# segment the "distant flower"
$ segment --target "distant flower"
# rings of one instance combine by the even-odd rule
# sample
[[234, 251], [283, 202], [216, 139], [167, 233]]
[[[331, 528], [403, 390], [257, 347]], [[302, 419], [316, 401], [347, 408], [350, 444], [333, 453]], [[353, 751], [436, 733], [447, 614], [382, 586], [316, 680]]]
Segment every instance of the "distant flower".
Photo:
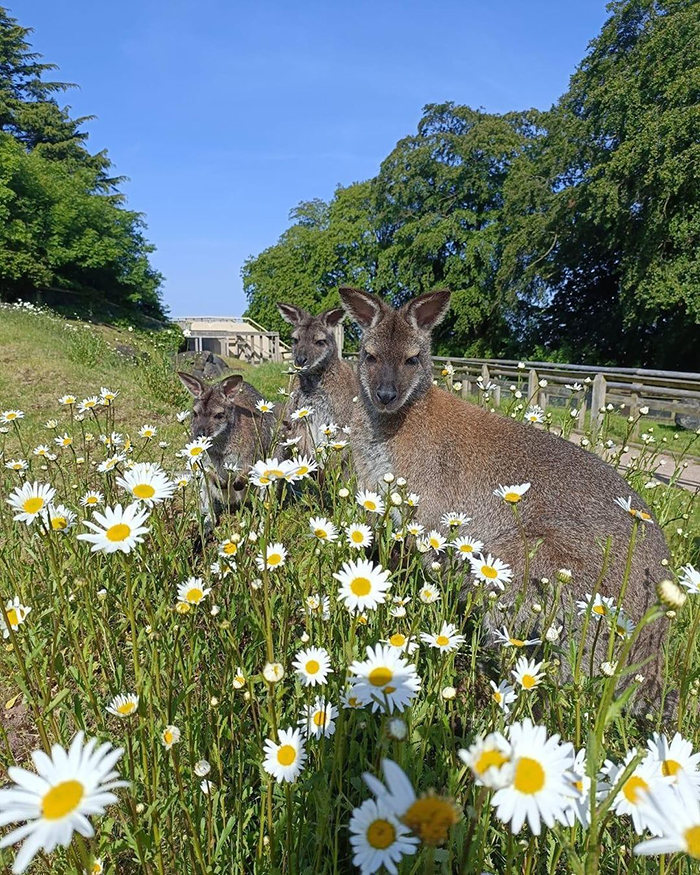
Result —
[[278, 783], [285, 782], [294, 782], [302, 770], [307, 755], [301, 737], [300, 729], [294, 729], [290, 728], [286, 730], [282, 729], [278, 731], [278, 742], [268, 739], [264, 743], [265, 758], [263, 762], [263, 767]]
[[353, 549], [360, 549], [371, 546], [373, 539], [373, 533], [369, 526], [361, 523], [354, 523], [346, 527], [346, 536], [347, 542]]
[[108, 553], [119, 551], [129, 553], [138, 544], [143, 542], [143, 535], [150, 531], [144, 524], [148, 518], [148, 511], [142, 509], [138, 503], [134, 503], [123, 509], [120, 503], [113, 508], [105, 508], [104, 514], [97, 511], [92, 515], [95, 522], [85, 520], [84, 525], [91, 529], [93, 533], [78, 534], [78, 539], [93, 543], [92, 552], [101, 551]]
[[420, 601], [426, 604], [431, 604], [437, 601], [441, 598], [439, 590], [431, 584], [424, 584], [421, 589], [419, 595]]
[[454, 529], [462, 527], [472, 520], [463, 513], [453, 512], [449, 512], [442, 515], [440, 523], [450, 529]]
[[166, 750], [170, 750], [174, 745], [180, 742], [181, 738], [181, 733], [179, 727], [172, 725], [167, 725], [161, 734], [161, 741]]
[[309, 525], [312, 535], [320, 541], [331, 542], [335, 541], [338, 536], [338, 529], [334, 524], [324, 517], [312, 517], [309, 521]]
[[646, 511], [633, 508], [632, 505], [632, 496], [630, 496], [626, 499], [619, 497], [614, 500], [616, 504], [633, 517], [647, 523], [654, 523], [650, 513]]
[[517, 683], [524, 689], [528, 691], [532, 689], [540, 684], [543, 676], [541, 670], [543, 663], [538, 663], [534, 660], [529, 660], [525, 657], [521, 657], [516, 662], [515, 669], [511, 672]]
[[132, 694], [125, 695], [121, 694], [114, 697], [110, 702], [107, 708], [108, 712], [121, 718], [124, 718], [135, 714], [138, 708], [139, 700], [138, 695]]
[[349, 667], [353, 692], [362, 704], [372, 704], [372, 711], [383, 710], [391, 714], [395, 709], [403, 712], [404, 708], [411, 703], [420, 688], [421, 682], [414, 665], [406, 663], [400, 654], [393, 648], [378, 644], [374, 648], [367, 646], [367, 659], [363, 661], [356, 660]]
[[283, 566], [286, 560], [287, 552], [284, 546], [281, 543], [277, 542], [266, 546], [264, 554], [261, 551], [256, 557], [256, 564], [260, 570], [273, 570]]
[[297, 653], [293, 665], [301, 681], [302, 685], [307, 686], [324, 685], [327, 681], [328, 674], [334, 672], [330, 666], [330, 658], [327, 651], [323, 648], [311, 647]]
[[525, 416], [525, 420], [531, 423], [544, 423], [544, 411], [541, 407], [537, 405], [533, 405], [527, 409]]
[[613, 598], [601, 596], [600, 593], [596, 593], [595, 599], [591, 594], [587, 593], [584, 600], [578, 601], [576, 603], [579, 610], [579, 615], [583, 615], [590, 609], [591, 615], [597, 619], [604, 617], [608, 617], [615, 609], [615, 603]]
[[264, 414], [271, 413], [274, 409], [276, 405], [272, 402], [261, 399], [256, 402], [256, 409], [260, 412]]
[[139, 430], [139, 435], [147, 439], [150, 439], [156, 436], [157, 430], [156, 426], [147, 424], [142, 426]]
[[503, 711], [507, 715], [510, 711], [510, 705], [516, 700], [517, 696], [513, 687], [505, 680], [496, 685], [494, 681], [490, 681], [490, 685], [492, 689], [491, 698]]
[[29, 464], [27, 460], [21, 459], [12, 459], [5, 462], [5, 467], [10, 470], [19, 471], [23, 471], [29, 469]]
[[493, 584], [503, 591], [505, 584], [511, 581], [513, 573], [509, 565], [494, 557], [489, 553], [485, 558], [481, 555], [476, 557], [470, 556], [469, 558], [472, 574], [481, 582]]
[[104, 497], [102, 493], [95, 491], [89, 491], [81, 497], [80, 502], [81, 506], [86, 507], [96, 507], [103, 503]]
[[201, 578], [191, 577], [185, 581], [178, 585], [177, 597], [179, 602], [184, 602], [190, 605], [197, 605], [211, 592], [211, 588], [206, 588]]
[[[17, 595], [13, 600], [8, 601], [5, 607], [5, 612], [9, 626], [13, 632], [18, 631], [19, 627], [25, 620], [27, 616], [31, 611], [31, 607], [23, 605]], [[2, 612], [0, 610], [0, 630], [3, 634], [3, 638], [7, 639], [11, 635]]]
[[312, 416], [314, 411], [313, 407], [301, 407], [292, 412], [291, 417], [290, 417], [292, 421], [298, 421]]
[[385, 509], [385, 504], [377, 492], [367, 491], [359, 491], [356, 496], [357, 503], [366, 510], [379, 514], [383, 514]]
[[43, 515], [44, 521], [48, 528], [57, 532], [66, 532], [74, 526], [76, 521], [76, 514], [62, 503], [58, 505], [51, 505]]
[[513, 505], [518, 503], [530, 488], [531, 483], [527, 482], [520, 485], [500, 486], [495, 490], [493, 494], [498, 497], [502, 498], [505, 502]]
[[504, 624], [502, 631], [497, 630], [494, 634], [497, 643], [501, 644], [506, 647], [522, 648], [528, 646], [536, 645], [541, 643], [541, 639], [537, 638], [528, 640], [521, 639], [511, 636], [506, 626]]
[[305, 706], [301, 717], [298, 722], [307, 736], [318, 738], [322, 736], [331, 737], [335, 732], [335, 719], [338, 715], [338, 709], [322, 697], [316, 697], [314, 702]]
[[421, 633], [420, 637], [422, 641], [434, 648], [440, 649], [445, 652], [451, 652], [460, 648], [465, 641], [465, 636], [457, 633], [457, 627], [452, 624], [444, 622], [438, 634]]
[[7, 424], [18, 421], [24, 417], [24, 412], [20, 410], [7, 410], [0, 413], [0, 423]]

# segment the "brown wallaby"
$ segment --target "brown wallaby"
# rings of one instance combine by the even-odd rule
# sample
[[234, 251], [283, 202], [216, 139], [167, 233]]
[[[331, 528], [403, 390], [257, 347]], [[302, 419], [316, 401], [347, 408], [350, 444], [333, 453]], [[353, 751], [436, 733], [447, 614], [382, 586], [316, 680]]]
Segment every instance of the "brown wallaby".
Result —
[[302, 421], [293, 432], [295, 436], [302, 436], [299, 445], [301, 453], [313, 453], [315, 446], [325, 439], [320, 430], [322, 425], [332, 422], [341, 427], [349, 426], [353, 415], [354, 399], [358, 393], [357, 378], [351, 366], [339, 358], [333, 328], [346, 316], [342, 308], [327, 310], [315, 316], [291, 304], [277, 303], [278, 308], [283, 318], [293, 326], [292, 337], [293, 360], [296, 367], [301, 368], [298, 376], [299, 384], [292, 396], [289, 407], [290, 412], [302, 406], [311, 406], [314, 412], [310, 420]]
[[208, 452], [212, 467], [203, 480], [200, 495], [201, 508], [205, 521], [205, 531], [211, 532], [222, 509], [233, 509], [241, 503], [245, 494], [249, 469], [256, 461], [271, 454], [285, 426], [275, 416], [258, 413], [255, 404], [264, 397], [252, 386], [244, 381], [241, 375], [232, 375], [211, 386], [191, 374], [179, 372], [180, 380], [194, 397], [192, 424], [193, 438], [204, 436], [211, 438], [213, 442]]
[[[493, 494], [498, 485], [533, 484], [517, 507], [530, 550], [539, 545], [530, 565], [530, 597], [514, 619], [514, 635], [525, 637], [525, 624], [532, 625], [531, 602], [545, 600], [537, 596], [542, 577], [554, 582], [557, 569], [571, 569], [572, 579], [563, 589], [561, 619], [575, 611], [574, 601], [590, 593], [602, 569], [603, 544], [611, 536], [610, 562], [600, 590], [602, 596], [619, 598], [635, 518], [615, 503], [615, 498], [632, 496], [632, 507], [647, 514], [648, 508], [613, 468], [592, 454], [559, 437], [472, 405], [433, 385], [430, 333], [446, 314], [451, 293], [442, 290], [423, 294], [396, 310], [374, 296], [349, 287], [339, 289], [345, 309], [363, 330], [359, 362], [360, 401], [350, 437], [360, 486], [373, 487], [387, 470], [402, 476], [420, 496], [416, 520], [428, 528], [439, 528], [441, 515], [452, 510], [472, 516], [470, 528], [484, 543], [484, 551], [509, 563], [515, 575], [500, 603], [512, 607], [522, 586], [525, 553], [522, 534], [510, 506]], [[624, 604], [624, 613], [636, 622], [656, 600], [654, 585], [666, 575], [661, 562], [669, 556], [663, 533], [653, 521], [639, 525]], [[664, 623], [656, 621], [643, 631], [630, 657], [634, 662], [652, 658], [641, 670], [647, 679], [641, 688], [646, 699], [659, 707]], [[596, 652], [596, 663], [606, 660], [609, 635], [606, 629]]]

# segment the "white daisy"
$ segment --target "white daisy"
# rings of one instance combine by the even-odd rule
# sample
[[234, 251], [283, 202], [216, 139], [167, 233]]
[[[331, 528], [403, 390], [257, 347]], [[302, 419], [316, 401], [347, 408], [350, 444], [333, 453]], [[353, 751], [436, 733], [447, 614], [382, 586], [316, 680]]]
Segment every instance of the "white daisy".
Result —
[[202, 455], [206, 453], [213, 443], [212, 439], [206, 436], [202, 436], [186, 444], [184, 448], [178, 453], [178, 455], [191, 461], [198, 461]]
[[81, 497], [80, 501], [81, 507], [96, 507], [103, 503], [104, 499], [103, 494], [97, 491], [88, 491]]
[[133, 503], [122, 510], [120, 503], [113, 508], [106, 507], [103, 514], [95, 510], [93, 518], [96, 522], [85, 520], [84, 525], [91, 529], [93, 533], [78, 534], [77, 538], [93, 543], [92, 552], [102, 551], [108, 553], [119, 551], [127, 554], [138, 544], [143, 542], [143, 535], [151, 530], [144, 525], [149, 515], [148, 511], [143, 509], [139, 503]]
[[35, 481], [34, 483], [25, 482], [22, 486], [15, 488], [7, 499], [7, 503], [18, 512], [12, 519], [31, 525], [40, 514], [47, 509], [52, 502], [55, 495], [55, 489], [47, 484], [41, 484]]
[[615, 498], [614, 502], [634, 518], [646, 523], [653, 523], [651, 514], [644, 510], [636, 509], [632, 506], [632, 496], [630, 496], [626, 499], [619, 497]]
[[[7, 602], [5, 608], [5, 613], [7, 616], [7, 624], [1, 610], [0, 613], [0, 630], [3, 634], [3, 638], [7, 639], [10, 635], [10, 629], [14, 632], [18, 631], [19, 626], [24, 622], [27, 616], [31, 611], [31, 607], [23, 605], [18, 596]], [[8, 622], [10, 627], [8, 630]]]
[[499, 732], [493, 732], [485, 737], [477, 738], [468, 749], [459, 749], [458, 754], [463, 763], [469, 767], [472, 772], [477, 785], [495, 789], [502, 788], [512, 781], [514, 771], [513, 762], [513, 752], [510, 742]]
[[412, 522], [407, 525], [406, 529], [409, 534], [416, 538], [418, 538], [424, 531], [424, 525], [414, 522]]
[[14, 861], [12, 873], [22, 873], [40, 849], [49, 854], [59, 845], [69, 847], [74, 831], [90, 839], [95, 833], [88, 816], [102, 815], [108, 806], [119, 801], [113, 790], [129, 785], [112, 769], [124, 751], [120, 748], [115, 749], [107, 742], [97, 747], [97, 739], [91, 739], [84, 745], [84, 732], [78, 732], [67, 752], [58, 743], [53, 746], [50, 756], [42, 751], [34, 751], [32, 757], [37, 774], [15, 767], [8, 768], [8, 776], [15, 783], [0, 790], [0, 823], [6, 825], [19, 822], [24, 824], [4, 835], [0, 841], [0, 848], [7, 847], [21, 840], [26, 839]]
[[348, 544], [355, 549], [360, 549], [371, 546], [373, 539], [373, 533], [369, 526], [361, 523], [354, 523], [346, 527], [346, 539]]
[[[670, 779], [663, 776], [661, 769], [661, 763], [649, 753], [638, 765], [619, 790], [612, 804], [612, 808], [617, 815], [630, 815], [636, 833], [641, 835], [646, 828], [654, 832], [654, 827], [647, 819], [643, 803], [646, 793], [653, 790], [660, 783], [669, 783]], [[636, 755], [636, 749], [631, 749], [622, 763], [615, 763], [609, 760], [605, 761], [602, 772], [607, 779], [606, 784], [601, 784], [601, 790], [606, 789], [612, 791], [627, 766]]]
[[278, 731], [278, 742], [267, 739], [264, 744], [265, 758], [263, 762], [263, 768], [279, 783], [284, 782], [294, 782], [302, 770], [307, 755], [301, 736], [301, 730], [290, 728], [286, 730], [282, 729]]
[[438, 554], [446, 549], [447, 539], [436, 530], [431, 530], [421, 541], [426, 547], [426, 549], [432, 549]]
[[400, 652], [410, 655], [420, 647], [414, 636], [407, 636], [398, 632], [393, 634], [387, 639], [383, 639], [382, 643], [386, 644]]
[[51, 455], [50, 448], [46, 445], [39, 445], [33, 449], [33, 454], [40, 457], [47, 457]]
[[695, 789], [696, 793], [700, 792], [700, 771], [698, 767], [700, 763], [700, 753], [693, 753], [693, 746], [691, 742], [683, 738], [681, 734], [676, 732], [670, 742], [665, 734], [654, 732], [648, 741], [647, 746], [653, 759], [660, 763], [662, 775], [671, 779], [671, 783], [677, 784], [682, 775], [688, 781], [688, 786]]
[[76, 404], [77, 400], [76, 396], [70, 394], [67, 394], [58, 399], [59, 404], [70, 406]]
[[79, 413], [83, 414], [89, 410], [93, 410], [99, 404], [99, 400], [98, 396], [91, 396], [91, 397], [84, 399], [80, 403], [78, 410], [79, 410]]
[[136, 500], [141, 501], [150, 508], [155, 504], [172, 497], [176, 487], [175, 483], [169, 478], [157, 463], [143, 462], [134, 464], [132, 468], [122, 476], [117, 478], [117, 484], [130, 493]]
[[50, 505], [48, 509], [42, 515], [45, 525], [53, 531], [60, 532], [66, 532], [74, 526], [76, 521], [76, 513], [62, 504], [57, 505]]
[[256, 409], [260, 412], [264, 414], [271, 413], [274, 409], [276, 405], [272, 402], [262, 399], [261, 399], [256, 402]]
[[178, 601], [186, 603], [190, 605], [197, 605], [211, 592], [211, 588], [205, 587], [202, 578], [191, 577], [178, 585], [177, 596]]
[[356, 496], [356, 502], [366, 510], [378, 514], [384, 514], [385, 506], [384, 502], [378, 493], [367, 490], [359, 491]]
[[0, 423], [7, 424], [14, 422], [20, 419], [24, 418], [24, 412], [17, 410], [8, 410], [0, 413]]
[[5, 467], [10, 470], [19, 471], [23, 471], [29, 469], [29, 464], [27, 460], [21, 459], [12, 459], [5, 462]]
[[444, 621], [439, 634], [421, 633], [420, 637], [422, 641], [434, 648], [439, 649], [444, 652], [451, 652], [460, 648], [465, 641], [465, 636], [458, 634], [456, 626]]
[[525, 420], [531, 423], [544, 423], [544, 411], [539, 405], [532, 405], [527, 410], [525, 414]]
[[679, 580], [679, 583], [686, 588], [691, 595], [696, 595], [700, 593], [700, 571], [696, 570], [692, 565], [688, 564], [681, 569], [681, 573], [682, 575]]
[[407, 495], [406, 500], [406, 504], [410, 507], [417, 507], [420, 501], [420, 495], [412, 492]]
[[102, 387], [100, 391], [100, 396], [103, 402], [107, 402], [108, 404], [115, 400], [119, 393], [118, 391], [113, 391], [106, 387]]
[[299, 479], [307, 476], [317, 470], [319, 466], [317, 461], [308, 455], [306, 455], [295, 458], [293, 463], [295, 467], [294, 478]]
[[109, 713], [119, 717], [124, 718], [135, 714], [138, 708], [139, 700], [139, 696], [134, 694], [119, 694], [112, 699], [107, 707]]
[[308, 418], [312, 416], [314, 411], [313, 407], [308, 406], [306, 407], [301, 407], [292, 412], [291, 417], [290, 417], [292, 421], [297, 421], [302, 420]]
[[425, 604], [433, 604], [441, 598], [438, 588], [428, 583], [424, 583], [419, 593], [420, 601]]
[[350, 841], [353, 851], [353, 863], [358, 866], [362, 875], [377, 872], [383, 865], [391, 875], [397, 875], [398, 871], [396, 864], [404, 857], [416, 853], [418, 840], [395, 816], [387, 805], [380, 800], [367, 799], [360, 807], [354, 809], [349, 825]]
[[264, 552], [258, 553], [255, 560], [257, 565], [260, 570], [273, 570], [283, 566], [286, 561], [287, 552], [284, 546], [278, 542], [267, 545]]
[[502, 631], [494, 631], [495, 642], [501, 644], [506, 647], [522, 648], [528, 646], [536, 645], [541, 643], [541, 639], [537, 638], [527, 640], [521, 639], [511, 636], [506, 626], [504, 624]]
[[643, 821], [651, 825], [652, 832], [660, 837], [646, 840], [634, 846], [634, 854], [653, 855], [681, 852], [696, 860], [700, 860], [700, 804], [693, 790], [684, 780], [676, 788], [661, 784], [656, 784], [640, 794], [642, 798], [639, 806]]
[[375, 610], [378, 605], [385, 602], [387, 592], [391, 587], [389, 576], [390, 572], [379, 565], [374, 566], [370, 560], [361, 559], [356, 561], [349, 561], [344, 563], [340, 571], [332, 575], [340, 584], [338, 595], [339, 600], [343, 601], [348, 609], [354, 611]]
[[543, 673], [540, 671], [543, 665], [543, 662], [538, 663], [534, 660], [529, 660], [525, 657], [520, 657], [516, 663], [515, 669], [511, 672], [517, 683], [524, 689], [528, 691], [539, 685], [543, 678]]
[[497, 686], [494, 681], [490, 681], [490, 685], [492, 689], [491, 698], [503, 711], [506, 715], [510, 713], [510, 705], [516, 700], [517, 696], [514, 689], [507, 681], [503, 680]]
[[320, 541], [331, 542], [335, 541], [338, 536], [338, 529], [334, 524], [324, 517], [312, 517], [309, 521], [309, 525], [312, 535]]
[[352, 675], [350, 679], [353, 689], [353, 693], [363, 705], [371, 703], [373, 711], [384, 710], [391, 713], [396, 709], [403, 713], [404, 708], [411, 703], [420, 688], [421, 682], [414, 665], [407, 663], [395, 649], [378, 643], [374, 648], [367, 646], [367, 659], [363, 661], [355, 661], [348, 667]]
[[494, 491], [494, 495], [504, 500], [505, 502], [513, 505], [518, 503], [530, 488], [531, 484], [527, 482], [522, 484], [506, 486], [501, 485]]
[[584, 615], [590, 608], [591, 616], [599, 620], [602, 617], [609, 617], [615, 609], [615, 603], [613, 598], [601, 596], [600, 593], [596, 593], [595, 598], [590, 593], [586, 593], [585, 599], [576, 602], [579, 612], [579, 616]]
[[335, 719], [338, 715], [338, 709], [322, 697], [316, 697], [314, 703], [306, 705], [298, 724], [304, 731], [307, 736], [318, 738], [322, 736], [331, 737], [335, 732]]
[[167, 725], [161, 733], [161, 742], [166, 750], [170, 750], [174, 745], [180, 742], [181, 738], [181, 731], [177, 726], [171, 725]]
[[328, 653], [324, 648], [310, 647], [297, 653], [293, 665], [303, 685], [308, 686], [322, 685], [326, 683], [328, 675], [334, 671], [330, 666], [330, 658]]
[[590, 818], [591, 802], [590, 798], [591, 780], [586, 773], [586, 749], [582, 748], [576, 753], [569, 777], [573, 794], [563, 813], [563, 822], [572, 828], [577, 820], [586, 829], [590, 826]]
[[139, 430], [139, 435], [147, 439], [151, 439], [157, 435], [157, 430], [156, 426], [148, 424], [144, 424]]
[[120, 464], [126, 461], [126, 455], [122, 453], [118, 453], [106, 459], [98, 465], [97, 470], [100, 473], [107, 473], [115, 469]]
[[441, 525], [442, 525], [450, 530], [454, 530], [466, 525], [472, 519], [463, 513], [455, 512], [447, 512], [441, 518]]
[[493, 584], [503, 591], [505, 584], [511, 581], [513, 573], [509, 565], [494, 557], [489, 553], [486, 558], [482, 555], [476, 557], [472, 556], [468, 556], [471, 566], [472, 574], [481, 582]]
[[312, 594], [304, 599], [304, 605], [306, 613], [311, 616], [320, 615], [324, 621], [330, 619], [330, 600], [328, 596], [321, 596], [318, 594]]

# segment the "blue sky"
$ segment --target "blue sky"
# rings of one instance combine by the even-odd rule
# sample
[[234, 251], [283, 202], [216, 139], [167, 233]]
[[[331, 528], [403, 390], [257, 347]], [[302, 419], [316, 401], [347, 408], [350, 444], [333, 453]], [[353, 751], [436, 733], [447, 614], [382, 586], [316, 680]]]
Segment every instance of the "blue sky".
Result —
[[425, 103], [450, 100], [497, 112], [534, 107], [547, 109], [567, 87], [569, 77], [606, 18], [605, 3], [598, 0], [530, 0], [479, 2], [468, 0], [384, 0], [347, 2], [306, 0], [139, 0], [68, 0], [6, 0], [21, 24], [34, 27], [33, 46], [60, 69], [58, 78], [80, 85], [66, 97], [75, 115], [97, 115], [88, 127], [92, 150], [107, 148], [118, 172], [131, 178], [125, 187], [129, 206], [146, 214], [149, 239], [158, 247], [152, 262], [166, 277], [164, 296], [172, 315], [239, 314], [246, 308], [239, 271], [245, 259], [274, 243], [287, 224], [288, 211], [301, 200], [331, 197], [336, 186], [372, 177], [397, 140], [414, 131]]

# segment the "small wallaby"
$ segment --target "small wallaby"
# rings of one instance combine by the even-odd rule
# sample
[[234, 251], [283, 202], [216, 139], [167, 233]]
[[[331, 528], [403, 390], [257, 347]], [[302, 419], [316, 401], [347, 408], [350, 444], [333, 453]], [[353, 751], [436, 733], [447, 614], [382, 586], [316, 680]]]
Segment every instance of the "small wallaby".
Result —
[[258, 460], [269, 456], [280, 437], [285, 426], [274, 416], [260, 414], [254, 405], [264, 397], [252, 386], [244, 381], [241, 375], [232, 375], [211, 386], [191, 374], [179, 372], [178, 377], [194, 398], [191, 432], [194, 438], [205, 436], [211, 438], [213, 442], [208, 452], [212, 465], [202, 483], [200, 498], [207, 533], [212, 530], [221, 511], [237, 507], [243, 500], [247, 486], [247, 477], [250, 467]]
[[331, 309], [315, 316], [291, 304], [277, 303], [278, 308], [283, 318], [293, 326], [292, 337], [293, 363], [301, 369], [298, 376], [299, 384], [292, 396], [289, 407], [290, 411], [303, 406], [311, 406], [314, 412], [310, 420], [302, 422], [294, 431], [295, 436], [300, 436], [299, 448], [302, 453], [313, 453], [315, 448], [324, 438], [320, 430], [322, 425], [332, 422], [341, 427], [349, 426], [353, 415], [354, 399], [358, 393], [357, 377], [351, 366], [339, 358], [333, 328], [346, 316], [342, 308]]
[[[575, 600], [584, 600], [600, 575], [604, 543], [611, 536], [610, 562], [599, 593], [619, 599], [634, 519], [614, 501], [631, 496], [633, 508], [648, 514], [648, 507], [611, 466], [569, 441], [478, 407], [434, 386], [430, 331], [445, 317], [451, 294], [447, 291], [426, 292], [396, 310], [375, 296], [346, 286], [339, 291], [345, 308], [363, 331], [359, 362], [360, 397], [350, 439], [360, 486], [373, 488], [387, 470], [406, 478], [411, 489], [420, 494], [416, 520], [427, 528], [439, 529], [442, 514], [452, 511], [467, 513], [472, 519], [469, 529], [484, 542], [484, 551], [509, 563], [515, 574], [500, 603], [512, 607], [522, 586], [525, 552], [522, 535], [510, 506], [493, 492], [500, 486], [531, 482], [531, 488], [517, 506], [530, 550], [538, 547], [530, 565], [529, 595], [517, 616], [508, 618], [517, 637], [526, 637], [526, 624], [532, 626], [531, 603], [545, 600], [537, 595], [543, 577], [554, 583], [557, 569], [571, 569], [571, 582], [563, 588], [560, 620], [576, 611]], [[653, 521], [639, 524], [624, 603], [624, 613], [636, 622], [656, 600], [655, 583], [667, 576], [661, 562], [670, 556], [661, 530]], [[652, 658], [641, 670], [647, 678], [641, 689], [646, 699], [659, 707], [664, 623], [654, 622], [642, 632], [632, 652], [631, 662]], [[606, 659], [609, 634], [606, 629], [595, 655], [597, 664]]]

